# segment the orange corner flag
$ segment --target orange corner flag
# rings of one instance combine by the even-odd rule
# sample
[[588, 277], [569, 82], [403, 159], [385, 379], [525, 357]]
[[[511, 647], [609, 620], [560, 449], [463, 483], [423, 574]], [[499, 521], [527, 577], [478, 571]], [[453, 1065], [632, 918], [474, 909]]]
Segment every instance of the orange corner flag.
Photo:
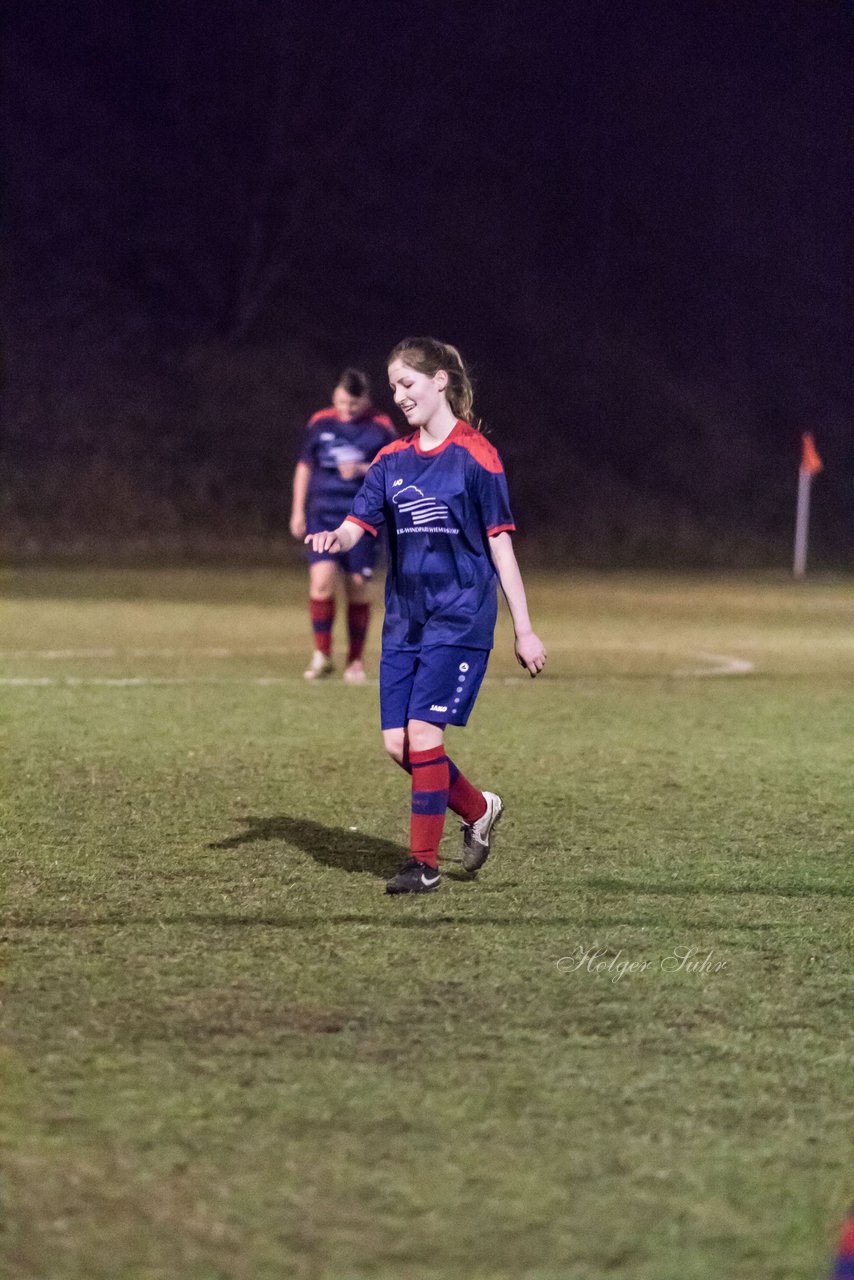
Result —
[[823, 469], [823, 464], [817, 452], [812, 434], [804, 433], [802, 437], [802, 457], [800, 468], [802, 474], [815, 475]]

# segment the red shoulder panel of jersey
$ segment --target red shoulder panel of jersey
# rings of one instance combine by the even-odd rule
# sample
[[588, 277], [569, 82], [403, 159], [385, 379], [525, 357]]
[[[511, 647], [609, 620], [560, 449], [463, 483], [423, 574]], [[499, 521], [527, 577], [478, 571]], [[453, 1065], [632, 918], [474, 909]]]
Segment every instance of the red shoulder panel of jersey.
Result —
[[320, 421], [331, 417], [336, 418], [337, 413], [334, 407], [330, 406], [317, 412], [310, 417], [307, 425], [310, 427]]
[[465, 448], [484, 469], [495, 474], [502, 474], [504, 469], [497, 451], [491, 443], [479, 432], [466, 423], [462, 423], [459, 431], [455, 436], [453, 443]]
[[385, 455], [397, 452], [413, 446], [418, 432], [404, 438], [397, 437], [387, 444], [375, 455], [371, 467]]

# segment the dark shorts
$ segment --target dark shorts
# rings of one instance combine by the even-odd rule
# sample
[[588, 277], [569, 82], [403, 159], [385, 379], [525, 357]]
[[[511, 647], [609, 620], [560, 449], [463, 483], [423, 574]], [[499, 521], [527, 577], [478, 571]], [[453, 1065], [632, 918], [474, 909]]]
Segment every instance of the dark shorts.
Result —
[[[359, 574], [368, 578], [372, 576], [377, 562], [380, 539], [365, 533], [358, 543], [348, 552], [335, 553], [325, 552], [314, 552], [310, 547], [306, 547], [306, 557], [309, 564], [330, 560], [335, 562], [344, 574]], [[346, 510], [343, 514], [329, 511], [315, 510], [309, 512], [307, 531], [310, 533], [336, 529], [346, 517]]]
[[486, 671], [490, 651], [450, 646], [437, 646], [415, 651], [383, 651], [380, 664], [380, 705], [382, 730], [403, 727], [409, 720], [416, 719], [439, 724], [465, 725], [472, 710]]
[[331, 560], [335, 562], [345, 574], [359, 574], [368, 579], [372, 576], [376, 565], [377, 553], [376, 539], [367, 534], [350, 551], [338, 553], [324, 552], [314, 552], [310, 547], [306, 547], [307, 559], [310, 564]]

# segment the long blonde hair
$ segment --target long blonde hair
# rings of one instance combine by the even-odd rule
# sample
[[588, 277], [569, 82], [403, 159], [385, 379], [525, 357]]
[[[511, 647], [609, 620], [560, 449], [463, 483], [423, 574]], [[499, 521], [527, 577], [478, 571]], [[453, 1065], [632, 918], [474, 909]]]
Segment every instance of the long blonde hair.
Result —
[[479, 430], [481, 424], [473, 415], [473, 387], [470, 374], [458, 350], [453, 346], [431, 337], [409, 337], [398, 343], [388, 357], [387, 365], [398, 359], [411, 368], [431, 377], [441, 369], [448, 374], [447, 400], [455, 416]]

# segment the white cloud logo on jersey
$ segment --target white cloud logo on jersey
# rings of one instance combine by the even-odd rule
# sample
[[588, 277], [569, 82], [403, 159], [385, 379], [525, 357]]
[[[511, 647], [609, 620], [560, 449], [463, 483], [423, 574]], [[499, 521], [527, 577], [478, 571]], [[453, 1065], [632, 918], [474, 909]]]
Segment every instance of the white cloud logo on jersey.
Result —
[[459, 532], [447, 527], [448, 507], [441, 500], [425, 496], [423, 492], [414, 485], [409, 485], [393, 495], [392, 501], [412, 522], [411, 526], [399, 528], [399, 532]]

